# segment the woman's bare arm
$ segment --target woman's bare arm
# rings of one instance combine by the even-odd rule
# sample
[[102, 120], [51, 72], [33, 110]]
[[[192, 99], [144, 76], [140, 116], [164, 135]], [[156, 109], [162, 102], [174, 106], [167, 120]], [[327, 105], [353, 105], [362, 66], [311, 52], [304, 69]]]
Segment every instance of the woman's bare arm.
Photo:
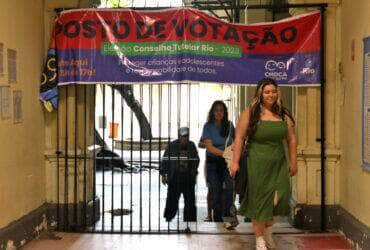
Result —
[[297, 162], [297, 140], [295, 130], [295, 125], [293, 121], [288, 117], [286, 117], [288, 127], [287, 140], [289, 155], [289, 164], [290, 162], [289, 170], [290, 176], [294, 176], [297, 172], [298, 171]]
[[239, 163], [242, 147], [244, 141], [246, 136], [246, 132], [249, 124], [250, 110], [249, 108], [246, 108], [241, 114], [237, 123], [237, 124], [235, 132], [235, 137], [233, 145], [233, 151], [232, 162], [230, 168], [230, 172], [231, 176], [234, 176], [235, 174], [239, 169]]
[[218, 156], [222, 157], [223, 155], [223, 150], [221, 150], [217, 148], [214, 145], [213, 147], [213, 143], [211, 139], [205, 139], [204, 141], [206, 149], [207, 149], [207, 151], [217, 156]]

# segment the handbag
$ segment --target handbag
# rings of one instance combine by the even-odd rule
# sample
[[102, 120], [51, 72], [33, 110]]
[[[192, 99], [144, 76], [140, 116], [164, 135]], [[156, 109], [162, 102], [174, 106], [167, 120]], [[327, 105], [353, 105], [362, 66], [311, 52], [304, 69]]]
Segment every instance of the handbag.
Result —
[[[232, 153], [233, 155], [232, 148], [232, 142], [228, 147], [227, 145], [232, 138], [231, 137], [231, 129], [229, 129], [229, 132], [227, 137], [225, 141], [225, 148], [223, 154], [223, 158], [225, 159], [229, 173], [230, 171], [230, 167], [232, 160]], [[239, 163], [240, 169], [237, 173], [236, 176], [241, 170], [241, 166], [245, 165], [246, 164], [247, 152], [247, 140], [245, 140], [242, 148]], [[230, 122], [230, 128], [231, 126], [231, 120]]]
[[[232, 143], [230, 143], [232, 140], [231, 132], [231, 128], [232, 124], [230, 120], [228, 135], [225, 141], [225, 146], [223, 154], [223, 158], [225, 159], [227, 166], [227, 167], [230, 172], [230, 165], [232, 161]], [[228, 145], [229, 143], [229, 147]]]
[[[235, 205], [235, 180], [233, 180], [233, 202], [230, 208], [229, 212], [229, 216], [225, 216], [223, 217], [224, 227], [229, 230], [231, 230], [238, 226], [239, 222], [237, 215], [237, 209]], [[225, 141], [225, 147], [223, 155], [224, 159], [225, 159], [228, 170], [229, 172], [230, 170], [230, 165], [232, 158], [232, 149], [231, 142], [229, 146], [227, 146], [227, 145], [232, 138], [231, 137], [231, 128], [232, 124], [230, 120], [229, 130], [228, 135]]]
[[[235, 176], [233, 182], [233, 204], [230, 209], [230, 217], [223, 217], [224, 223], [225, 228], [231, 230], [235, 228], [239, 223], [237, 216], [237, 210], [235, 204], [235, 197], [237, 193], [239, 196], [239, 202], [240, 202], [247, 197], [247, 187], [248, 175], [247, 171], [248, 143], [247, 145], [248, 140], [246, 139], [243, 144], [240, 157], [239, 164], [240, 167]], [[225, 148], [223, 155], [227, 164], [227, 168], [228, 168], [230, 172], [230, 166], [232, 159], [232, 145], [225, 146]], [[229, 130], [229, 134], [226, 141], [230, 140], [231, 136], [231, 132]], [[227, 145], [227, 143], [224, 144]]]
[[248, 166], [247, 168], [248, 146], [247, 141], [245, 141], [243, 145], [239, 162], [240, 167], [236, 174], [235, 179], [235, 191], [239, 196], [240, 200], [246, 198], [247, 185], [248, 179]]
[[[242, 148], [239, 163], [240, 168], [239, 169], [236, 174], [234, 178], [235, 184], [235, 190], [236, 194], [243, 195], [244, 197], [247, 185], [247, 159], [248, 153], [247, 146], [247, 142], [245, 141]], [[226, 147], [225, 148], [223, 155], [227, 164], [227, 167], [230, 172], [230, 167], [232, 160], [232, 147], [231, 145]]]

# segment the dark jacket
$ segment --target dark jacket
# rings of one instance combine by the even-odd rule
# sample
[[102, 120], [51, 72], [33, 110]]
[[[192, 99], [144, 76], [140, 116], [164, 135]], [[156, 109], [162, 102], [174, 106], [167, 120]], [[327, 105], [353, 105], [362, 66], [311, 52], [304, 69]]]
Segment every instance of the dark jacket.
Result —
[[[170, 182], [178, 171], [180, 163], [181, 159], [177, 159], [180, 155], [180, 143], [179, 139], [171, 142], [165, 151], [161, 161], [160, 168], [160, 175], [167, 175], [168, 182]], [[199, 158], [198, 152], [195, 145], [192, 141], [188, 141], [186, 148], [187, 148], [186, 160], [190, 175], [195, 178], [198, 172]]]

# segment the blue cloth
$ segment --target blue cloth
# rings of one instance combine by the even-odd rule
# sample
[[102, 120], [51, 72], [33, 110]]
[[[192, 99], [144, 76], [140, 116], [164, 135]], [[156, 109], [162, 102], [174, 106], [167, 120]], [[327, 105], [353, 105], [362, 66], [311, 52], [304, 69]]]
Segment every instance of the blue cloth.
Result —
[[[204, 125], [201, 140], [209, 139], [212, 140], [213, 146], [223, 151], [225, 148], [225, 142], [228, 135], [224, 137], [220, 134], [220, 130], [219, 129], [214, 122], [208, 122]], [[234, 127], [232, 123], [230, 123], [231, 125], [231, 138], [235, 137], [234, 136]], [[212, 157], [216, 157], [215, 155], [207, 151], [206, 150], [206, 155]], [[232, 140], [230, 140], [231, 141], [227, 141], [229, 146], [232, 142]]]
[[57, 109], [59, 92], [58, 90], [58, 86], [57, 65], [56, 50], [51, 48], [50, 50], [49, 48], [47, 55], [47, 59], [43, 70], [40, 88], [40, 92], [39, 97], [42, 101], [46, 103], [49, 102], [51, 103], [54, 109]]

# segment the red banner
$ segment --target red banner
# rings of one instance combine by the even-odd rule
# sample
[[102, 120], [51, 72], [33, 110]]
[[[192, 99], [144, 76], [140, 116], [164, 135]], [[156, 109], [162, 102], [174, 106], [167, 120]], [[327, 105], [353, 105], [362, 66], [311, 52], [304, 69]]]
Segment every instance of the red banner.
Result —
[[56, 45], [58, 49], [99, 49], [102, 42], [149, 42], [186, 40], [193, 41], [204, 41], [216, 43], [226, 43], [243, 47], [243, 53], [264, 54], [280, 54], [313, 51], [320, 50], [320, 12], [313, 13], [277, 22], [252, 25], [231, 24], [210, 16], [198, 10], [185, 8], [157, 11], [111, 10], [100, 10], [96, 9], [86, 10], [73, 10], [63, 12], [55, 23], [55, 33]]
[[72, 84], [93, 84], [98, 83], [117, 84], [202, 82], [228, 84], [254, 84], [264, 77], [274, 78], [280, 85], [314, 86], [320, 84], [320, 56], [321, 16], [319, 12], [315, 12], [274, 22], [249, 25], [231, 24], [210, 16], [201, 11], [188, 8], [178, 8], [158, 11], [143, 11], [104, 9], [71, 10], [62, 12], [55, 23], [52, 43], [48, 53], [48, 59], [43, 73], [40, 94], [42, 100], [50, 100], [55, 108], [58, 94], [57, 85]]

